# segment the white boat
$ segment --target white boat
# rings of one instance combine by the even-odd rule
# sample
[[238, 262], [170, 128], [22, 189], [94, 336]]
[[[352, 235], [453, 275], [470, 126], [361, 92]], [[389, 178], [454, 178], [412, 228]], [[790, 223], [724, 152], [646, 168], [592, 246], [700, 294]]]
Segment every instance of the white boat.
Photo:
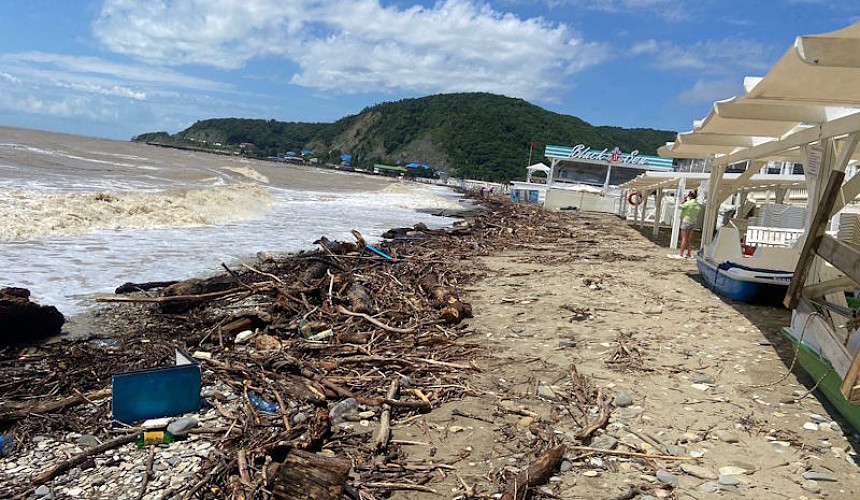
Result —
[[697, 265], [703, 280], [716, 294], [729, 299], [750, 303], [777, 304], [781, 303], [790, 284], [799, 253], [796, 248], [787, 248], [758, 246], [750, 256], [743, 252], [738, 231], [735, 227], [723, 226], [712, 241], [697, 254]]

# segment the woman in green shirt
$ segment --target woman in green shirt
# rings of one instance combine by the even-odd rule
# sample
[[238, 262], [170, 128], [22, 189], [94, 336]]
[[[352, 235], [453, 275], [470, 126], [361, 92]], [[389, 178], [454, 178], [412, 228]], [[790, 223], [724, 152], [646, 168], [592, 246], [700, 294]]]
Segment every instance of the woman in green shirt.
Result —
[[697, 200], [697, 190], [691, 190], [680, 207], [681, 215], [681, 223], [680, 227], [681, 237], [680, 256], [684, 257], [685, 249], [687, 258], [691, 257], [692, 234], [695, 227], [698, 216], [701, 206]]

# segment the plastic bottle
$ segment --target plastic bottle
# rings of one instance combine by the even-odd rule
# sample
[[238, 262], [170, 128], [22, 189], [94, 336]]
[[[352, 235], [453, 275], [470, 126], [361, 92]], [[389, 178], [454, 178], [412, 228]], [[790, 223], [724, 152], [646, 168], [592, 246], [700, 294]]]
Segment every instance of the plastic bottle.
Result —
[[139, 433], [134, 445], [139, 449], [148, 445], [169, 444], [175, 441], [176, 439], [174, 435], [168, 431], [164, 430], [152, 431], [154, 430], [147, 430]]
[[348, 398], [336, 404], [330, 409], [329, 418], [332, 424], [337, 424], [341, 422], [345, 416], [353, 413], [358, 410], [358, 402], [353, 398]]
[[261, 411], [272, 413], [279, 413], [279, 407], [275, 404], [271, 402], [265, 400], [261, 398], [252, 392], [248, 390], [248, 399], [254, 407]]
[[0, 434], [0, 457], [7, 456], [13, 452], [14, 448], [14, 440], [11, 435], [7, 434]]
[[318, 333], [307, 337], [307, 340], [314, 341], [318, 341], [326, 339], [333, 336], [335, 334], [331, 328], [326, 330]]

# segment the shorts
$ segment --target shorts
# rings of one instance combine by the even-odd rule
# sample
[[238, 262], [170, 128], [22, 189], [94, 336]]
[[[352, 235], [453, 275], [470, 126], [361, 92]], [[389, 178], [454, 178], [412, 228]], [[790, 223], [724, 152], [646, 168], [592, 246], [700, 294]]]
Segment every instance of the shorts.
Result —
[[682, 221], [680, 227], [681, 230], [690, 230], [694, 229], [694, 223], [692, 222], [686, 221]]

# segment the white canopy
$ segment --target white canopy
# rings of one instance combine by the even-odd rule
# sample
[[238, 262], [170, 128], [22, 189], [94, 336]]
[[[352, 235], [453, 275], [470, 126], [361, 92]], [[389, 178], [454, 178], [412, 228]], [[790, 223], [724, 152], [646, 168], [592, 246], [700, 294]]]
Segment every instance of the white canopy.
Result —
[[[692, 131], [678, 134], [675, 142], [668, 143], [657, 151], [662, 156], [681, 158], [713, 158], [722, 165], [744, 161], [754, 156], [738, 154], [754, 147], [781, 141], [790, 135], [860, 112], [860, 22], [843, 29], [825, 34], [798, 37], [793, 47], [788, 50], [765, 77], [747, 77], [744, 81], [745, 94], [715, 103], [712, 109], [704, 119], [695, 122]], [[800, 161], [800, 153], [792, 150], [802, 144], [785, 144], [777, 151], [769, 152], [767, 148], [759, 148], [756, 159], [784, 159], [790, 161]]]
[[537, 171], [543, 172], [549, 174], [550, 171], [551, 173], [551, 168], [542, 163], [537, 163], [527, 167], [527, 171], [530, 173]]

